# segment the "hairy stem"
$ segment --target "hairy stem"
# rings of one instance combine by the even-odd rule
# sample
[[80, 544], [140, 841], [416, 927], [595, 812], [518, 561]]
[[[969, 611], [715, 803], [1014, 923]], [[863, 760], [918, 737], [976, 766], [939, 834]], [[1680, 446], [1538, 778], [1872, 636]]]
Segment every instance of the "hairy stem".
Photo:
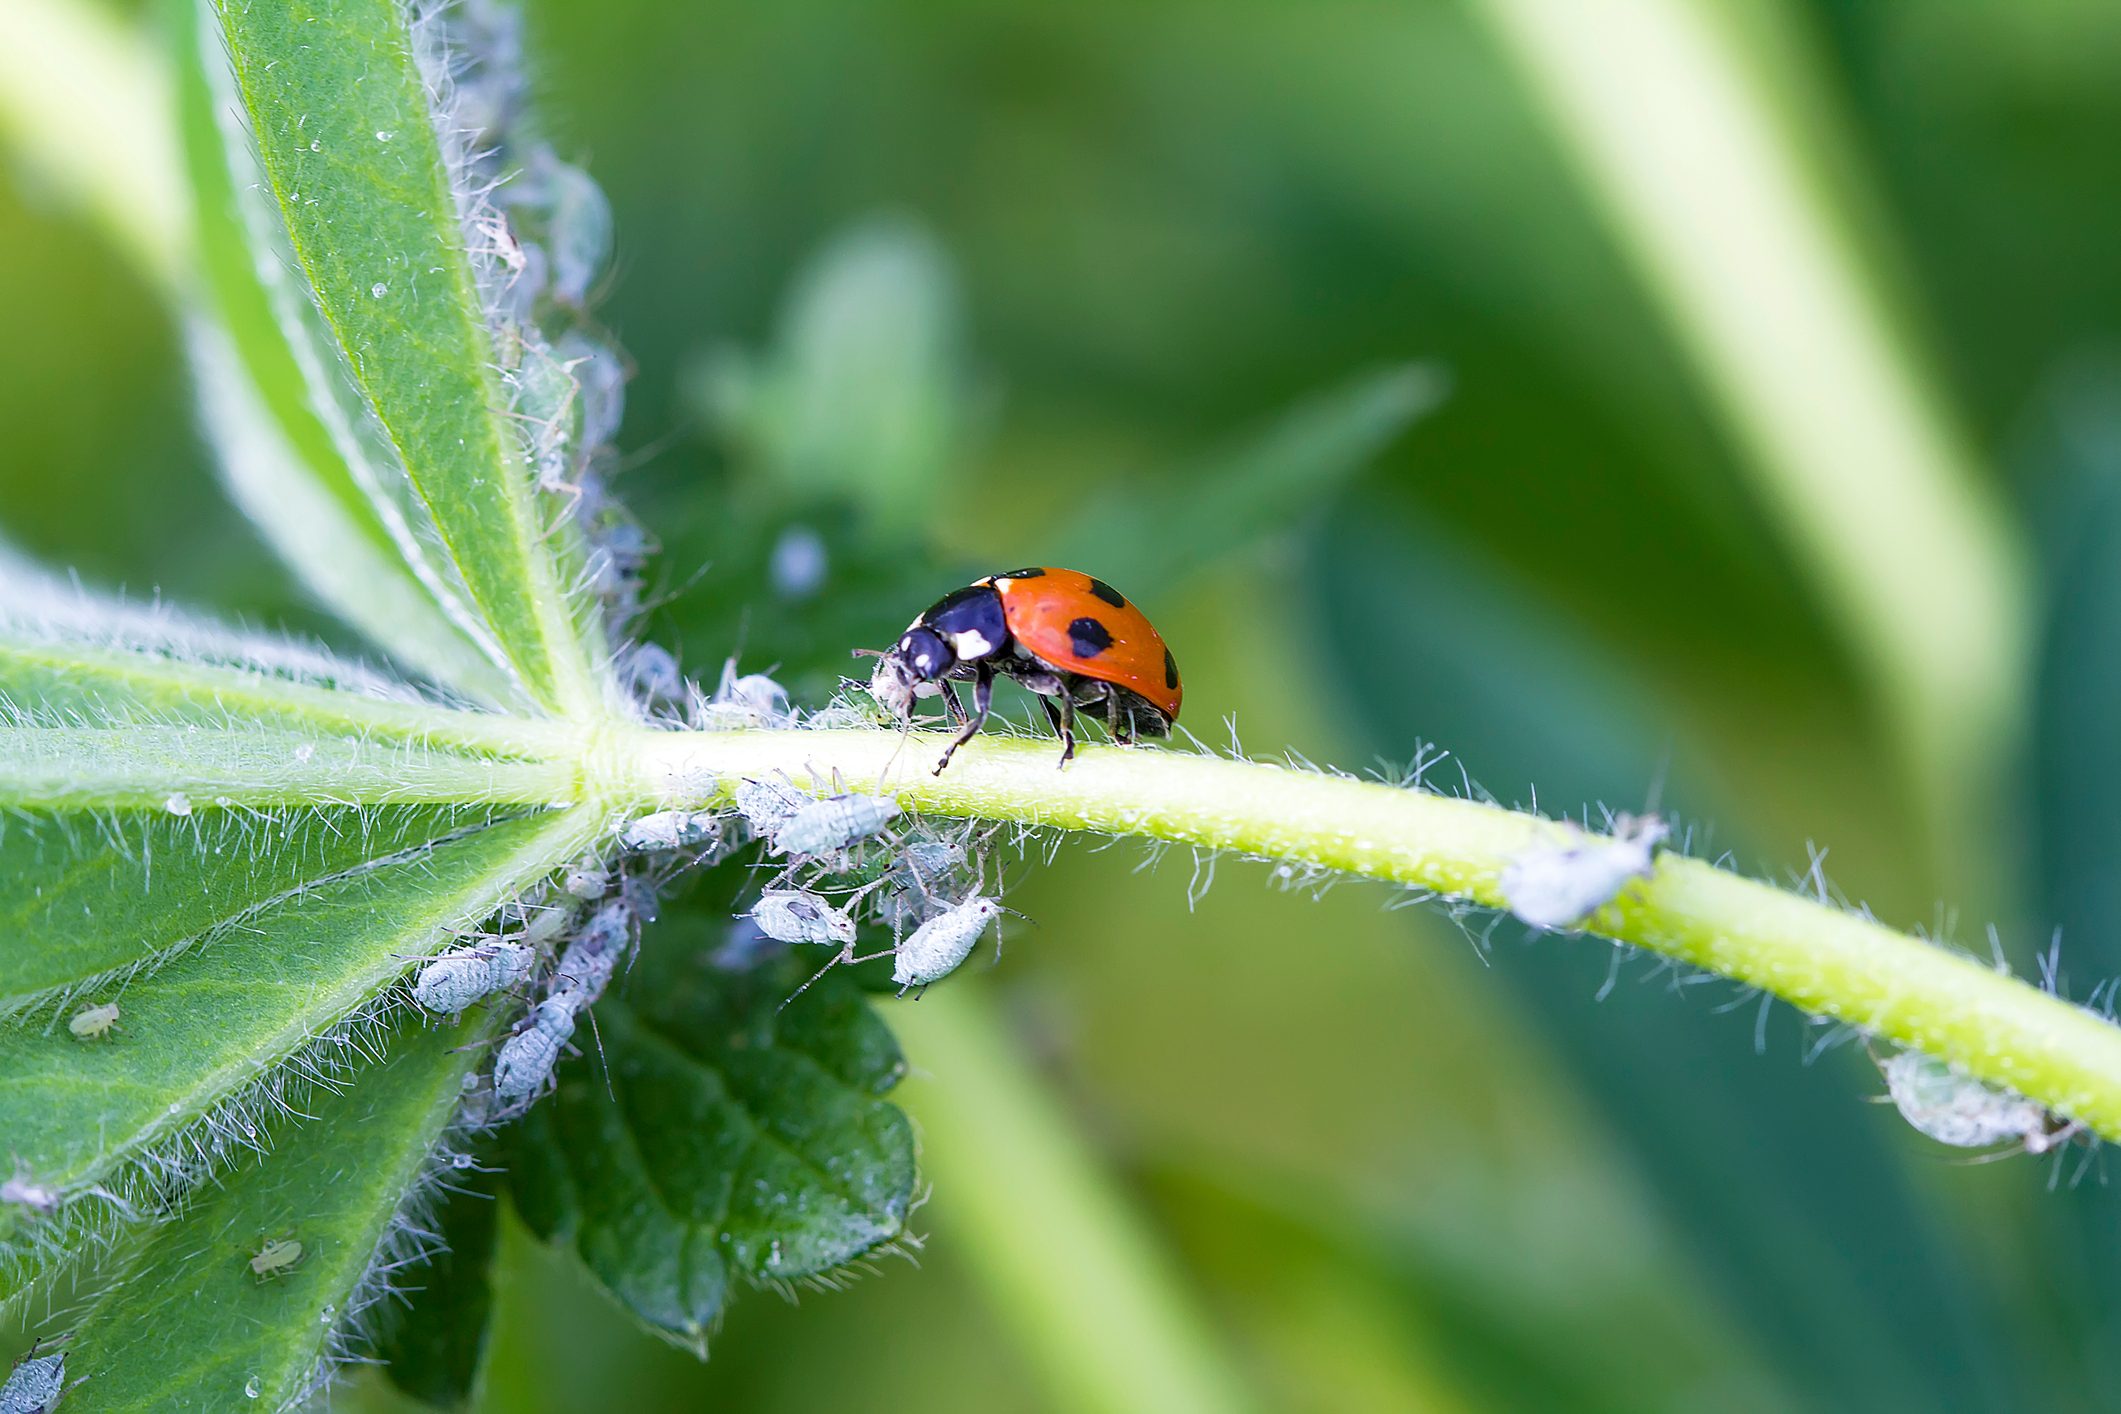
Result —
[[[1429, 890], [1448, 899], [1499, 908], [1504, 867], [1527, 850], [1570, 841], [1569, 828], [1541, 817], [1469, 800], [1278, 766], [1163, 750], [1087, 746], [1066, 770], [1055, 770], [1052, 742], [983, 738], [964, 749], [942, 777], [931, 774], [940, 736], [860, 729], [794, 732], [640, 733], [630, 754], [656, 799], [672, 804], [708, 805], [738, 779], [786, 774], [801, 785], [838, 775], [850, 789], [880, 789], [919, 812], [1130, 836], [1240, 853]], [[2121, 1030], [2084, 1009], [1961, 955], [1822, 902], [1667, 852], [1650, 879], [1633, 885], [1590, 920], [1587, 930], [1760, 988], [1805, 1011], [1958, 1064], [1983, 1081], [2008, 1086], [2111, 1139], [2121, 1139]]]

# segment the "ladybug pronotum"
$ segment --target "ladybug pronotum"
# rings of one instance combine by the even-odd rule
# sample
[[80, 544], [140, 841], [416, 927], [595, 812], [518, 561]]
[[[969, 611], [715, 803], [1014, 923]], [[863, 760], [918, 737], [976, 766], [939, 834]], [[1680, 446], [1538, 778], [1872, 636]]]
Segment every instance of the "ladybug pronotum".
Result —
[[[915, 698], [940, 693], [959, 730], [934, 769], [940, 775], [956, 750], [980, 730], [988, 718], [995, 676], [1008, 675], [1036, 694], [1063, 743], [1061, 766], [1075, 755], [1074, 709], [1099, 711], [1114, 741], [1126, 745], [1143, 735], [1165, 736], [1178, 716], [1183, 692], [1176, 663], [1157, 631], [1141, 611], [1104, 581], [1072, 570], [1034, 566], [984, 578], [939, 600], [912, 623], [893, 648], [881, 654], [869, 687], [876, 699], [902, 720], [909, 720]], [[969, 716], [951, 683], [966, 680], [973, 683], [973, 708]]]

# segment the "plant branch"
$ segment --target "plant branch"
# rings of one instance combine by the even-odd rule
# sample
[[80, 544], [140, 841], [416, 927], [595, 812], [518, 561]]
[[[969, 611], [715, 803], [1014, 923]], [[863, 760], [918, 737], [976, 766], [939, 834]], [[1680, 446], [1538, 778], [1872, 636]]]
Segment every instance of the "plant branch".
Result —
[[[1499, 806], [1298, 769], [1166, 750], [1085, 746], [1067, 770], [1056, 770], [1051, 741], [980, 739], [961, 751], [943, 777], [930, 774], [941, 736], [855, 729], [794, 732], [640, 733], [633, 757], [654, 797], [671, 804], [708, 805], [737, 780], [785, 773], [801, 785], [839, 775], [851, 789], [878, 789], [921, 812], [1169, 841], [1401, 884], [1481, 907], [1502, 908], [1501, 875], [1513, 858], [1575, 839], [1569, 826]], [[1762, 989], [1803, 1010], [1958, 1064], [1984, 1082], [2009, 1087], [2111, 1139], [2121, 1139], [2121, 1029], [2082, 1008], [1966, 957], [1840, 908], [1667, 852], [1653, 874], [1590, 919], [1587, 930]]]

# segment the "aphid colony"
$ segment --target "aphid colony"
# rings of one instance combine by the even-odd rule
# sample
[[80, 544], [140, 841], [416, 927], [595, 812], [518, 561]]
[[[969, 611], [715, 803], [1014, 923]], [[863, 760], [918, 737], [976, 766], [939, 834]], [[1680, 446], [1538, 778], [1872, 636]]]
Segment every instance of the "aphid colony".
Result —
[[[618, 857], [587, 856], [566, 868], [544, 894], [506, 909], [494, 932], [473, 937], [421, 964], [410, 983], [412, 1000], [435, 1017], [453, 1017], [497, 994], [520, 998], [527, 1006], [522, 1018], [501, 1040], [474, 1105], [495, 1120], [521, 1113], [544, 1092], [589, 1011], [629, 963], [643, 924], [654, 919], [656, 886], [672, 872], [721, 857], [747, 840], [762, 844], [761, 860], [776, 870], [741, 919], [754, 936], [770, 945], [811, 944], [835, 950], [824, 968], [867, 959], [856, 952], [864, 911], [891, 940], [873, 956], [895, 956], [894, 981], [903, 990], [928, 985], [956, 968], [1005, 909], [981, 890], [982, 869], [972, 836], [944, 837], [906, 819], [895, 799], [858, 790], [812, 791], [778, 777], [734, 782], [730, 789], [733, 812], [660, 811], [633, 819], [617, 832]], [[716, 703], [734, 710], [784, 710], [785, 696], [739, 678], [736, 692], [726, 680]], [[766, 956], [754, 946], [739, 954], [746, 967]]]
[[[972, 838], [952, 839], [899, 827], [901, 810], [891, 798], [849, 791], [812, 798], [786, 782], [744, 781], [732, 793], [753, 836], [766, 842], [768, 855], [788, 862], [744, 917], [764, 936], [779, 942], [828, 946], [838, 949], [824, 967], [894, 956], [893, 980], [902, 992], [940, 979], [964, 961], [987, 926], [1005, 910], [981, 891], [981, 867]], [[858, 913], [865, 905], [892, 937], [891, 945], [869, 955], [857, 955]]]

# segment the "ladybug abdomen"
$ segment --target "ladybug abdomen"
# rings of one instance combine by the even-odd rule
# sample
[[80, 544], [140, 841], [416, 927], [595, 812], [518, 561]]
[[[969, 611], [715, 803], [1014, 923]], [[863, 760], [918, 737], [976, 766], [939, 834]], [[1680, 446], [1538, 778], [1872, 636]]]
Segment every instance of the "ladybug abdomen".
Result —
[[1177, 718], [1182, 698], [1180, 675], [1167, 645], [1141, 610], [1103, 581], [1075, 571], [1050, 567], [1015, 571], [979, 582], [993, 587], [1000, 599], [1007, 628], [1021, 651], [1060, 671], [1122, 687], [1146, 701], [1169, 720]]

